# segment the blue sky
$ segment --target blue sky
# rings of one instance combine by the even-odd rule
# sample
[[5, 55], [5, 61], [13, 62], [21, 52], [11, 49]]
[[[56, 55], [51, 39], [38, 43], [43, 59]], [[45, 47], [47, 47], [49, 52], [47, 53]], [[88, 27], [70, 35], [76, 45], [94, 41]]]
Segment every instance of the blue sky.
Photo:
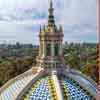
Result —
[[[0, 43], [14, 43], [18, 42], [23, 43], [27, 43], [38, 44], [38, 38], [39, 26], [42, 25], [47, 24], [48, 13], [49, 1], [51, 0], [0, 0]], [[63, 26], [64, 34], [64, 41], [73, 42], [98, 42], [98, 0], [53, 0], [53, 5], [55, 9], [54, 13], [55, 15], [56, 24], [59, 26], [60, 24]]]

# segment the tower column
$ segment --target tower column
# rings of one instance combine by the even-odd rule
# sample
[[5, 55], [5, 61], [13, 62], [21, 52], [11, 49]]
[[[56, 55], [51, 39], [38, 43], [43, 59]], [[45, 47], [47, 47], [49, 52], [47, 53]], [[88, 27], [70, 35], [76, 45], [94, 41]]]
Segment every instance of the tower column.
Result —
[[41, 46], [42, 46], [40, 41], [39, 52], [39, 56], [43, 55], [42, 54], [42, 50]]
[[47, 56], [46, 55], [46, 45], [44, 40], [43, 42], [43, 57]]

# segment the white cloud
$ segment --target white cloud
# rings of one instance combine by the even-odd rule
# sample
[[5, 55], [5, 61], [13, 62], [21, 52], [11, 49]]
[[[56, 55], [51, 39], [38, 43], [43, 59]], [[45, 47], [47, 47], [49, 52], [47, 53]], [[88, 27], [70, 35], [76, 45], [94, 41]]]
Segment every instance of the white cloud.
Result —
[[[24, 37], [25, 39], [22, 41], [28, 41], [33, 42], [34, 39], [32, 37], [34, 32], [34, 37], [36, 40], [36, 34], [38, 31], [39, 26], [42, 22], [44, 24], [48, 14], [49, 0], [0, 0], [0, 37], [2, 34], [2, 37], [11, 36], [15, 36], [16, 41], [21, 41], [23, 40], [20, 39]], [[93, 41], [97, 41], [97, 34], [98, 12], [98, 0], [53, 0], [54, 4], [55, 11], [55, 15], [57, 22], [57, 24], [62, 24], [64, 29], [64, 33], [66, 38], [66, 40], [73, 40], [78, 41], [79, 36], [83, 41], [92, 40], [84, 38], [87, 36], [91, 37], [95, 36], [94, 37]], [[2, 23], [2, 21], [4, 22], [5, 20], [5, 23]], [[28, 36], [27, 34], [28, 32]], [[70, 39], [67, 39], [68, 38]]]
[[1, 21], [0, 24], [0, 41], [1, 43], [6, 41], [10, 43], [13, 42], [18, 41], [22, 43], [35, 43], [36, 41], [35, 42], [36, 38], [36, 34], [39, 29], [39, 25], [46, 23], [45, 22], [45, 20], [24, 20], [22, 21], [10, 21], [12, 22], [5, 21]]

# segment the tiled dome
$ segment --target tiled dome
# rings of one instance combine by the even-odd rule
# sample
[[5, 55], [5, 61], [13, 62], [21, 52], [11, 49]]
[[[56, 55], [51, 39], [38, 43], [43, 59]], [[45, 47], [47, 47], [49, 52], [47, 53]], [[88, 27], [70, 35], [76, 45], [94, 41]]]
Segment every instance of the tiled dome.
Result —
[[54, 85], [52, 78], [49, 76], [45, 76], [47, 77], [44, 77], [36, 81], [29, 89], [23, 96], [21, 99], [22, 100], [55, 100], [53, 99], [57, 100], [57, 97]]
[[59, 77], [61, 86], [63, 91], [63, 96], [64, 100], [95, 100], [94, 97], [92, 97], [90, 93], [86, 91], [83, 87], [74, 80], [70, 78], [63, 75], [62, 75]]
[[[96, 100], [95, 96], [93, 95], [92, 91], [89, 91], [80, 84], [77, 80], [78, 79], [73, 79], [78, 76], [74, 74], [74, 78], [70, 77], [72, 76], [71, 72], [67, 73], [69, 75], [65, 75], [63, 70], [63, 73], [56, 74], [56, 76], [58, 80], [59, 85], [61, 93], [62, 94], [58, 94], [59, 89], [57, 88], [57, 84], [55, 84], [54, 79], [52, 76], [52, 74], [47, 74], [44, 72], [43, 71], [41, 75], [41, 72], [34, 74], [32, 74], [32, 69], [31, 72], [28, 72], [20, 76], [19, 77], [16, 81], [16, 79], [7, 86], [6, 87], [1, 93], [0, 96], [0, 100], [59, 100], [59, 95], [62, 95], [62, 100]], [[97, 88], [91, 83], [90, 82], [89, 84], [87, 80], [81, 76], [80, 76], [82, 80], [78, 77], [80, 81], [82, 81], [85, 86], [86, 87], [90, 87], [94, 92], [96, 92], [95, 89], [97, 90]], [[88, 83], [88, 84], [88, 86], [86, 86], [86, 83]], [[35, 81], [33, 81], [34, 79]], [[35, 79], [36, 77], [36, 80]], [[84, 80], [86, 81], [83, 81]], [[96, 95], [97, 97], [97, 94]]]
[[[58, 100], [57, 97], [57, 96], [54, 85], [53, 81], [51, 77], [52, 76], [47, 76], [45, 77], [44, 77], [35, 82], [35, 84], [33, 84], [27, 92], [22, 96], [21, 100]], [[62, 91], [63, 96], [63, 100], [95, 100], [93, 96], [88, 92], [80, 85], [74, 80], [70, 78], [63, 75], [61, 75], [58, 77], [59, 79]]]

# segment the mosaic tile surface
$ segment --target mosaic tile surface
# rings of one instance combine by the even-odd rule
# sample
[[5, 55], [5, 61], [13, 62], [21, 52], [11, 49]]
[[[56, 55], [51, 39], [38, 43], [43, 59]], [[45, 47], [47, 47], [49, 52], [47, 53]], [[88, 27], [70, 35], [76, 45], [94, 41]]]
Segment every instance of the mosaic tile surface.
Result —
[[62, 89], [63, 93], [64, 97], [63, 95], [64, 100], [96, 100], [86, 91], [78, 84], [73, 80], [67, 77], [65, 77], [61, 75], [60, 78], [60, 82]]
[[25, 85], [26, 87], [27, 82], [28, 84], [29, 82], [34, 76], [33, 74], [30, 74], [28, 75], [24, 77], [25, 76], [22, 77], [18, 80], [17, 80], [7, 87], [0, 95], [0, 100], [13, 100], [13, 98], [16, 94], [16, 92], [23, 88]]
[[33, 84], [33, 85], [24, 95], [21, 99], [22, 100], [57, 100], [57, 98], [55, 88], [53, 82], [53, 81], [50, 76], [43, 78], [38, 80], [38, 82], [37, 80], [35, 84]]

